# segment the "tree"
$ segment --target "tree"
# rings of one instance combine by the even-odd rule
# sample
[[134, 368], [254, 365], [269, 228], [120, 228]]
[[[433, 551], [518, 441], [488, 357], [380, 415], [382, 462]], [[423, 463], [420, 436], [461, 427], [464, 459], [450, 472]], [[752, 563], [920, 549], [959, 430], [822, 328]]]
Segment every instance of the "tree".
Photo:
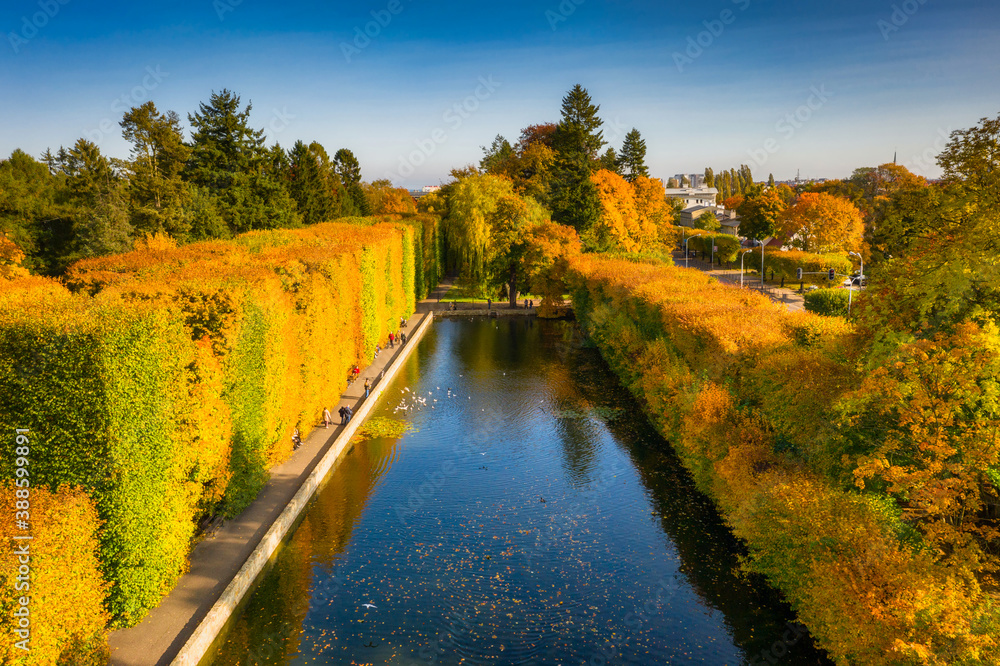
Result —
[[722, 227], [720, 222], [712, 209], [708, 209], [704, 211], [693, 220], [694, 228], [709, 231], [715, 231]]
[[706, 167], [704, 174], [705, 186], [709, 188], [712, 188], [716, 186], [715, 179], [715, 175], [713, 169], [710, 167]]
[[595, 173], [591, 178], [597, 191], [601, 209], [601, 215], [598, 221], [584, 237], [586, 245], [600, 251], [619, 250], [634, 252], [646, 249], [654, 243], [657, 237], [657, 229], [648, 219], [640, 221], [636, 206], [635, 191], [632, 184], [614, 172], [602, 170]]
[[519, 266], [525, 248], [523, 236], [531, 227], [544, 221], [546, 216], [543, 208], [533, 199], [518, 197], [510, 180], [488, 174], [464, 173], [446, 188], [448, 197], [448, 213], [444, 225], [449, 244], [458, 258], [463, 279], [485, 296], [494, 295], [501, 284], [508, 284], [508, 293], [515, 300], [520, 271]]
[[672, 203], [665, 195], [663, 183], [660, 179], [654, 179], [639, 175], [632, 184], [634, 192], [636, 209], [640, 227], [651, 225], [656, 231], [656, 236], [659, 243], [669, 246], [673, 245], [675, 227], [678, 214]]
[[514, 148], [510, 144], [503, 136], [497, 135], [490, 147], [482, 146], [484, 156], [480, 163], [480, 169], [487, 173], [511, 177], [515, 176], [518, 170]]
[[550, 201], [555, 221], [573, 226], [583, 236], [600, 217], [597, 195], [590, 178], [599, 151], [605, 144], [600, 128], [603, 123], [597, 115], [599, 108], [593, 104], [589, 95], [580, 85], [575, 85], [564, 98], [562, 104], [562, 118], [553, 135], [553, 145], [557, 153], [554, 166]]
[[569, 270], [569, 261], [582, 252], [582, 246], [579, 237], [571, 227], [551, 222], [544, 222], [529, 230], [527, 236], [527, 249], [524, 260], [525, 270], [530, 281], [532, 293], [542, 295], [542, 300], [538, 309], [538, 316], [543, 317], [555, 316], [557, 308], [563, 301], [562, 297], [565, 290], [565, 278]]
[[738, 214], [741, 218], [740, 227], [740, 235], [759, 241], [772, 237], [777, 233], [779, 217], [785, 208], [785, 202], [774, 192], [770, 190], [747, 196], [737, 209]]
[[334, 170], [343, 186], [344, 190], [340, 200], [340, 213], [346, 216], [371, 214], [366, 197], [360, 185], [361, 179], [361, 170], [359, 162], [351, 150], [342, 148], [334, 156]]
[[937, 161], [943, 170], [946, 178], [962, 182], [971, 189], [995, 202], [1000, 198], [1000, 115], [993, 119], [983, 118], [977, 126], [969, 129], [952, 132], [949, 142]]
[[788, 244], [802, 251], [818, 254], [853, 251], [858, 253], [861, 249], [863, 232], [863, 223], [860, 211], [850, 202], [845, 199], [825, 194], [817, 194], [808, 193], [800, 196], [797, 202], [780, 214], [779, 231], [787, 240]]
[[188, 116], [193, 129], [191, 154], [185, 176], [194, 184], [205, 188], [220, 201], [218, 208], [232, 231], [239, 232], [260, 229], [294, 227], [301, 223], [296, 207], [285, 186], [286, 174], [277, 173], [274, 161], [278, 156], [264, 147], [264, 131], [250, 128], [249, 119], [252, 103], [241, 109], [240, 97], [225, 89], [219, 93], [213, 92], [209, 102], [199, 104], [199, 112]]
[[190, 233], [190, 223], [183, 208], [189, 197], [188, 187], [181, 177], [191, 151], [184, 143], [179, 117], [173, 110], [162, 115], [151, 100], [126, 112], [120, 124], [124, 138], [132, 144], [129, 185], [131, 204], [131, 223], [138, 232], [148, 234], [165, 232], [184, 241]]
[[407, 189], [394, 187], [391, 181], [383, 179], [374, 181], [370, 184], [362, 184], [370, 215], [399, 214], [415, 213], [417, 209], [414, 200]]
[[645, 161], [647, 149], [646, 143], [637, 129], [633, 128], [625, 137], [619, 159], [619, 172], [629, 183], [633, 182], [639, 177], [648, 177], [649, 173]]
[[21, 248], [4, 234], [0, 232], [0, 280], [11, 280], [29, 275], [29, 271], [22, 265], [25, 255]]
[[730, 210], [737, 210], [744, 200], [744, 197], [741, 195], [736, 195], [731, 197], [727, 198], [722, 202], [725, 209]]
[[290, 164], [288, 183], [289, 194], [296, 203], [297, 209], [305, 224], [313, 224], [327, 220], [330, 214], [329, 198], [323, 196], [327, 186], [321, 175], [320, 168], [315, 155], [306, 144], [300, 140], [293, 145], [287, 156]]
[[769, 174], [768, 182], [768, 186], [772, 188], [775, 187], [776, 183], [773, 174]]

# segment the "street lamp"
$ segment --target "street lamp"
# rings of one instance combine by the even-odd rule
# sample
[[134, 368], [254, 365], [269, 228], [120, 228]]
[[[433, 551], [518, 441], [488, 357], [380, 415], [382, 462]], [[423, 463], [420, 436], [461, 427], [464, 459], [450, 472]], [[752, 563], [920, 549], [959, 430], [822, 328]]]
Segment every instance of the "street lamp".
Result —
[[759, 240], [761, 249], [761, 289], [762, 295], [764, 292], [765, 269], [764, 266], [764, 242]]
[[744, 283], [743, 279], [744, 269], [744, 262], [745, 254], [752, 251], [752, 249], [746, 249], [741, 254], [741, 280], [740, 285], [742, 290]]
[[688, 245], [687, 245], [691, 238], [692, 237], [688, 237], [684, 242], [685, 252], [685, 268], [688, 268]]
[[[863, 258], [858, 252], [849, 252], [849, 255], [858, 256], [861, 262], [861, 267], [859, 277], [859, 286], [863, 285], [864, 280], [863, 267]], [[851, 278], [849, 286], [849, 297], [848, 320], [850, 317], [852, 304], [853, 290], [853, 278]]]

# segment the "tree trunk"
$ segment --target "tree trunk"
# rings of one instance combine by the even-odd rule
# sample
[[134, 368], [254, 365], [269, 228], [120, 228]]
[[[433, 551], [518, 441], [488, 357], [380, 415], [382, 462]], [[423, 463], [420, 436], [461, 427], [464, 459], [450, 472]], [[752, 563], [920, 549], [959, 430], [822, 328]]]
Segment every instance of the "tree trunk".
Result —
[[516, 309], [517, 305], [517, 270], [516, 266], [512, 266], [510, 272], [510, 277], [508, 285], [508, 291], [510, 307]]

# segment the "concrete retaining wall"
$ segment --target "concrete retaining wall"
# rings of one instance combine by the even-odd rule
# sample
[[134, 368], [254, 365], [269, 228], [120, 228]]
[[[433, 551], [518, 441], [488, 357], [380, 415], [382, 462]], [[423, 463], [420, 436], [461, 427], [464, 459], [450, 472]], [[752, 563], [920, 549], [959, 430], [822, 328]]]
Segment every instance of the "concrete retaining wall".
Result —
[[372, 389], [370, 397], [363, 401], [354, 417], [303, 483], [298, 491], [268, 530], [262, 540], [172, 661], [170, 666], [197, 666], [224, 627], [275, 551], [336, 461], [348, 448], [351, 437], [370, 414], [382, 393], [408, 358], [433, 322], [434, 313], [428, 313], [416, 331], [410, 336], [399, 357], [386, 369], [384, 378]]

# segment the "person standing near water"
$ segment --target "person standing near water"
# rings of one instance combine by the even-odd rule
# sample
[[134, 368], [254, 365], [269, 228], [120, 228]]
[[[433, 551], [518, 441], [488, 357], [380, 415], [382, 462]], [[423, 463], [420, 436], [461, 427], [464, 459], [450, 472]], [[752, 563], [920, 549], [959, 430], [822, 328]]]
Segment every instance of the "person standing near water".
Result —
[[365, 395], [366, 399], [369, 395], [370, 391], [370, 378], [366, 377], [364, 383]]
[[330, 424], [332, 421], [332, 415], [327, 407], [323, 409], [323, 415], [324, 427], [328, 429]]

